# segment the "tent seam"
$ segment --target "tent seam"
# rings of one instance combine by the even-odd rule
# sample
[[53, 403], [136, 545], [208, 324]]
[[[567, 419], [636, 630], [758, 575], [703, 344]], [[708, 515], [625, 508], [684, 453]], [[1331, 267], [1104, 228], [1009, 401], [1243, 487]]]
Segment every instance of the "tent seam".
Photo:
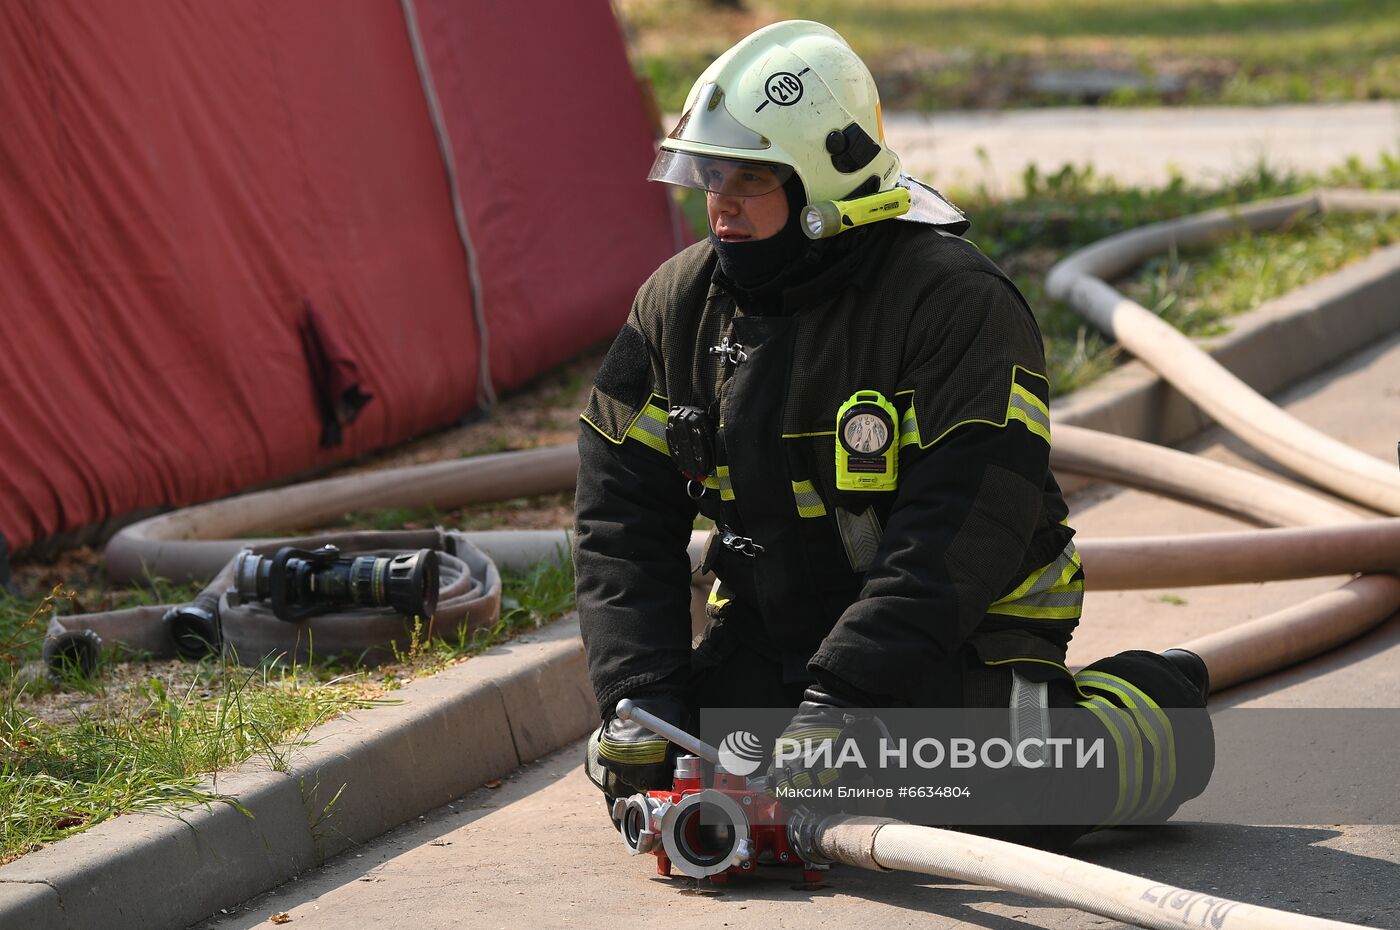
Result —
[[490, 374], [489, 358], [490, 338], [483, 303], [483, 291], [476, 252], [470, 235], [469, 226], [461, 198], [453, 148], [435, 88], [425, 48], [422, 43], [413, 0], [401, 0], [407, 32], [446, 174], [456, 227], [466, 258], [473, 305], [473, 315], [479, 339], [479, 355], [477, 404], [488, 411], [494, 405], [496, 398]]

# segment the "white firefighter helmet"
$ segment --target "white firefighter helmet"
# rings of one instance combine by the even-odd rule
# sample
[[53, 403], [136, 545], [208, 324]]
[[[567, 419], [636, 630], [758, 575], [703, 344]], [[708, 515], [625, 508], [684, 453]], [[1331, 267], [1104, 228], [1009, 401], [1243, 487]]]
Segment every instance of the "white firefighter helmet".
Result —
[[[901, 178], [899, 158], [885, 145], [878, 92], [869, 70], [839, 34], [825, 25], [808, 21], [785, 21], [757, 30], [723, 54], [701, 74], [690, 91], [679, 123], [664, 141], [648, 179], [740, 196], [755, 196], [775, 189], [797, 174], [811, 203], [892, 189]], [[733, 163], [755, 170], [735, 172]], [[727, 170], [716, 171], [714, 166], [728, 162]]]

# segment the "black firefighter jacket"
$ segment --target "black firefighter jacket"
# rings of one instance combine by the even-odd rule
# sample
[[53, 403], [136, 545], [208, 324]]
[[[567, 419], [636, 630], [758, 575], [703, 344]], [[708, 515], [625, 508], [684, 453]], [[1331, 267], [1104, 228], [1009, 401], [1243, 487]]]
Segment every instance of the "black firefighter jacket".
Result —
[[[575, 548], [578, 606], [592, 683], [604, 717], [619, 698], [650, 690], [683, 687], [690, 661], [688, 536], [697, 510], [740, 539], [731, 549], [712, 540], [708, 559], [719, 579], [708, 609], [780, 663], [787, 682], [832, 678], [888, 704], [919, 702], [931, 673], [964, 646], [986, 665], [1010, 665], [1038, 681], [1064, 674], [1064, 651], [1080, 615], [1083, 581], [1062, 495], [1049, 469], [1048, 387], [1038, 326], [1019, 292], [993, 263], [966, 241], [921, 224], [891, 220], [866, 229], [859, 247], [814, 279], [783, 293], [783, 313], [747, 314], [716, 276], [717, 258], [708, 242], [699, 242], [670, 259], [645, 283], [599, 372], [581, 424]], [[899, 449], [895, 490], [838, 491], [835, 442], [838, 409], [857, 391], [878, 391], [896, 408]], [[720, 464], [697, 503], [666, 447], [667, 410], [691, 404], [709, 411]], [[726, 340], [743, 351], [715, 351]]]

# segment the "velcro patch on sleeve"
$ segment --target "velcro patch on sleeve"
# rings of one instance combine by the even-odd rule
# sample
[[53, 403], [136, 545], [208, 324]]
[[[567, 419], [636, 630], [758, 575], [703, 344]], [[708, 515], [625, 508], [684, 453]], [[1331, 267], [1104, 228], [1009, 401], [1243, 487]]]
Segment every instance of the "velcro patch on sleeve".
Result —
[[652, 395], [653, 376], [649, 350], [644, 335], [629, 323], [621, 328], [599, 369], [582, 419], [615, 445], [621, 443]]

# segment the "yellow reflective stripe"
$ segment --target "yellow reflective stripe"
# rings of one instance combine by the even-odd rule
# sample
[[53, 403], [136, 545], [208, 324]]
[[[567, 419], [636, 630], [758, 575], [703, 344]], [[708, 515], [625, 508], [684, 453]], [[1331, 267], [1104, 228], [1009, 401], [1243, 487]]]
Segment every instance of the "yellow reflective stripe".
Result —
[[1007, 605], [995, 608], [989, 608], [988, 613], [1003, 616], [1008, 616], [1036, 620], [1078, 620], [1082, 618], [1082, 592], [1075, 593], [1051, 594], [1042, 596], [1041, 603], [1036, 605], [1026, 604]]
[[1127, 793], [1126, 779], [1127, 775], [1126, 768], [1121, 762], [1124, 750], [1122, 739], [1117, 729], [1107, 718], [1099, 707], [1089, 700], [1078, 702], [1078, 706], [1085, 708], [1099, 718], [1105, 729], [1112, 738], [1115, 745], [1119, 761], [1118, 768], [1118, 786], [1117, 799], [1114, 808], [1106, 822], [1099, 826], [1108, 826], [1121, 822], [1120, 812], [1124, 806]]
[[993, 603], [987, 613], [1035, 619], [1077, 619], [1082, 615], [1083, 581], [1074, 577], [1081, 567], [1081, 560], [1071, 540], [1056, 559], [1047, 565], [1030, 573], [1012, 592]]
[[1100, 718], [1111, 720], [1120, 733], [1126, 733], [1128, 740], [1121, 742], [1127, 751], [1120, 759], [1120, 766], [1125, 773], [1125, 781], [1129, 789], [1119, 821], [1132, 818], [1142, 805], [1145, 761], [1140, 731], [1129, 718], [1128, 712], [1101, 695], [1091, 694], [1086, 701], [1104, 711]]
[[[591, 419], [585, 413], [580, 415], [580, 419], [591, 427], [609, 442], [615, 445], [621, 445], [627, 437], [631, 429], [641, 416], [642, 411], [638, 411], [629, 424], [628, 430], [624, 432], [622, 437], [614, 440], [611, 435]], [[669, 406], [668, 399], [662, 395], [650, 393], [646, 406], [658, 406], [663, 412], [662, 420], [663, 426], [662, 438], [664, 442], [664, 432], [665, 412]], [[669, 454], [668, 448], [661, 450]], [[654, 405], [653, 400], [661, 402]]]
[[827, 516], [827, 512], [820, 496], [810, 479], [798, 482], [791, 482], [798, 514], [804, 518], [814, 518]]
[[901, 420], [899, 445], [901, 449], [908, 445], [920, 446], [920, 436], [913, 405], [911, 400], [911, 405], [905, 412]]
[[1161, 808], [1175, 785], [1177, 770], [1174, 734], [1170, 718], [1151, 697], [1139, 687], [1121, 677], [1090, 668], [1076, 675], [1076, 681], [1089, 688], [1105, 691], [1116, 695], [1125, 703], [1140, 722], [1140, 728], [1146, 733], [1154, 751], [1155, 769], [1153, 775], [1154, 788], [1141, 814], [1149, 815]]
[[1048, 407], [1033, 394], [1020, 385], [1013, 382], [1008, 405], [1007, 422], [1013, 419], [1020, 421], [1034, 434], [1051, 443]]
[[706, 488], [720, 491], [720, 500], [735, 500], [730, 472], [730, 467], [726, 465], [717, 466], [715, 474], [706, 478], [703, 482]]
[[706, 486], [716, 488], [720, 491], [721, 500], [727, 501], [735, 499], [730, 471], [730, 466], [722, 465], [716, 469], [716, 475], [706, 480]]
[[840, 776], [839, 770], [833, 768], [826, 768], [818, 771], [817, 776], [817, 780], [820, 786], [825, 787], [830, 785], [838, 780]]
[[[1012, 369], [1007, 410], [1000, 422], [981, 418], [971, 418], [954, 423], [936, 437], [925, 441], [919, 431], [915, 409], [915, 397], [911, 396], [909, 405], [901, 419], [900, 449], [911, 444], [923, 449], [934, 445], [960, 427], [973, 424], [981, 424], [1001, 428], [1006, 427], [1013, 419], [1023, 423], [1031, 432], [1050, 442], [1050, 426], [1048, 408], [1035, 394], [1016, 382], [1018, 375], [1037, 378], [1046, 383], [1048, 389], [1048, 378], [1038, 373], [1019, 365], [1013, 365]], [[915, 390], [897, 391], [895, 396], [914, 395]]]
[[1142, 808], [1129, 813], [1130, 817], [1146, 815], [1160, 808], [1169, 787], [1164, 773], [1165, 763], [1161, 739], [1131, 696], [1122, 689], [1110, 683], [1094, 680], [1089, 672], [1081, 672], [1076, 678], [1082, 686], [1092, 691], [1100, 691], [1115, 695], [1119, 698], [1137, 723], [1137, 729], [1145, 736], [1153, 750], [1155, 763], [1151, 778], [1151, 787]]
[[[1041, 590], [1066, 583], [1079, 567], [1081, 563], [1075, 545], [1071, 540], [1053, 561], [1029, 573], [1016, 588], [995, 603], [1000, 604], [1015, 601], [1030, 593], [1037, 593]], [[1053, 570], [1052, 585], [1037, 586], [1037, 582], [1046, 578]]]
[[[1123, 710], [1100, 696], [1091, 696], [1086, 700], [1078, 702], [1078, 706], [1085, 708], [1097, 717], [1111, 737], [1117, 751], [1118, 769], [1118, 797], [1108, 820], [1098, 826], [1112, 826], [1122, 822], [1137, 805], [1141, 795], [1140, 767], [1134, 767], [1133, 760], [1141, 758], [1141, 744], [1135, 728], [1128, 725], [1122, 718]], [[1135, 743], [1135, 752], [1131, 754], [1123, 737], [1125, 732]]]
[[665, 433], [667, 411], [648, 402], [639, 413], [626, 433], [626, 438], [632, 438], [663, 454], [670, 455]]
[[667, 753], [667, 741], [659, 739], [655, 739], [638, 742], [619, 742], [603, 737], [599, 743], [599, 756], [624, 764], [638, 765], [657, 764], [665, 761]]
[[720, 598], [719, 593], [721, 581], [717, 578], [709, 593], [707, 600], [707, 604], [716, 608], [722, 608], [730, 602], [730, 598]]

